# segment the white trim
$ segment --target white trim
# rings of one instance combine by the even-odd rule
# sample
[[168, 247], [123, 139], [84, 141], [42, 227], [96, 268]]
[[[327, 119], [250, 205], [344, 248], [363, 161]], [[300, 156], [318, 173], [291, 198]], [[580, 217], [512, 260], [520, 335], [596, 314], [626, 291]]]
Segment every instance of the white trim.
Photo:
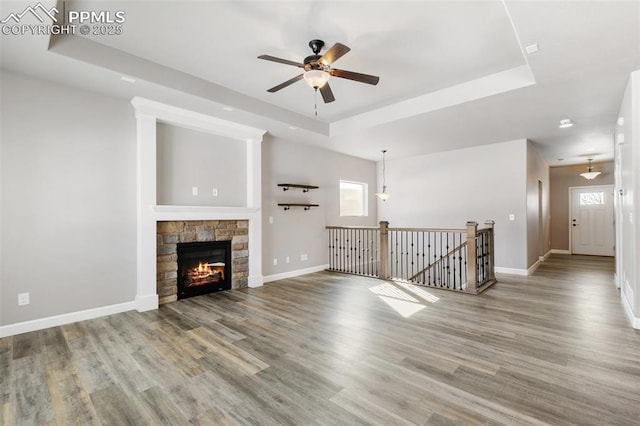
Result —
[[496, 273], [506, 274], [513, 275], [527, 276], [528, 275], [528, 271], [523, 269], [507, 268], [503, 267], [497, 267], [497, 265], [494, 269]]
[[248, 287], [253, 288], [260, 287], [263, 285], [264, 281], [264, 277], [262, 275], [256, 276], [258, 275], [250, 275], [248, 278]]
[[296, 270], [277, 274], [269, 275], [264, 277], [264, 283], [266, 283], [284, 279], [291, 278], [312, 273], [318, 272], [326, 270], [330, 266], [327, 264], [323, 264], [325, 265], [320, 265], [303, 269]]
[[546, 261], [552, 253], [552, 250], [548, 250], [543, 256], [539, 256], [539, 261], [542, 262]]
[[540, 260], [538, 260], [527, 270], [526, 275], [529, 276], [533, 274], [537, 269], [540, 265]]
[[159, 305], [159, 298], [157, 294], [150, 294], [148, 295], [137, 295], [135, 298], [135, 307], [138, 312], [143, 312], [151, 310], [157, 309]]
[[158, 205], [153, 208], [154, 216], [157, 221], [203, 220], [250, 220], [257, 219], [256, 216], [260, 213], [260, 208], [228, 207], [189, 206], [172, 206]]
[[139, 97], [134, 97], [131, 101], [136, 111], [136, 116], [141, 115], [153, 116], [159, 122], [171, 124], [190, 129], [219, 135], [243, 141], [252, 140], [262, 141], [262, 138], [266, 131], [193, 111]]
[[571, 253], [571, 251], [570, 250], [560, 249], [551, 249], [550, 252], [552, 254], [563, 254], [570, 255]]
[[[157, 256], [157, 222], [176, 220], [248, 220], [249, 248], [249, 274], [248, 281], [253, 288], [262, 285], [262, 237], [261, 226], [262, 222], [261, 203], [262, 197], [261, 184], [261, 145], [263, 136], [266, 131], [143, 98], [135, 97], [130, 101], [134, 105], [137, 122], [137, 281], [136, 308], [141, 311], [157, 309], [158, 305], [156, 268]], [[156, 204], [157, 197], [156, 178], [156, 152], [157, 146], [156, 127], [158, 122], [167, 123], [187, 128], [223, 136], [244, 142], [247, 150], [247, 198], [245, 207], [160, 206]]]
[[631, 305], [627, 299], [625, 294], [622, 290], [620, 293], [621, 295], [621, 299], [624, 309], [625, 312], [629, 318], [631, 322], [632, 327], [635, 329], [640, 329], [640, 318], [636, 317], [635, 316], [631, 307]]
[[2, 326], [0, 326], [0, 338], [48, 328], [86, 320], [88, 320], [138, 309], [135, 301], [95, 308], [53, 316]]

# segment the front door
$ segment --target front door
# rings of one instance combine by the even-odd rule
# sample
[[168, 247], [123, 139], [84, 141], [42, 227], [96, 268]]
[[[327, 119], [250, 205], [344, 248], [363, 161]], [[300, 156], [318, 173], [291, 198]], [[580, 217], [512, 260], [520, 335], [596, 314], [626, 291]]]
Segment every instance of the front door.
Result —
[[570, 189], [571, 203], [570, 227], [571, 232], [572, 254], [610, 256], [614, 256], [613, 185], [603, 185], [601, 186], [575, 187]]

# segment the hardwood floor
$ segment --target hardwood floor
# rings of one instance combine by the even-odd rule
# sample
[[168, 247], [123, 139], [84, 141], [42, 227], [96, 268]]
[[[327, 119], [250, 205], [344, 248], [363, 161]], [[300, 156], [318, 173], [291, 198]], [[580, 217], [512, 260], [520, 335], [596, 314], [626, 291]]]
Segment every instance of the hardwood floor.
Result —
[[145, 313], [132, 312], [0, 339], [0, 424], [73, 424], [134, 425], [180, 424], [339, 425], [375, 424], [386, 425], [521, 424], [640, 425], [640, 333], [629, 326], [613, 283], [613, 260], [608, 258], [554, 255], [531, 277], [499, 276], [499, 283], [480, 297], [415, 287], [327, 272], [267, 284], [263, 288], [236, 290], [188, 299]]

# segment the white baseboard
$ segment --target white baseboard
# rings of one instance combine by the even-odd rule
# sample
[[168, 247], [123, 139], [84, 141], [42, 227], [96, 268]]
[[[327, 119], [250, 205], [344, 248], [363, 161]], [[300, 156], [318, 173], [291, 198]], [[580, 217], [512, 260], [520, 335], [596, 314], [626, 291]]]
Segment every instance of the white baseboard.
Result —
[[532, 275], [535, 271], [540, 265], [541, 261], [539, 260], [538, 260], [528, 269], [526, 275], [528, 276]]
[[142, 295], [137, 295], [135, 299], [136, 309], [139, 312], [143, 312], [158, 309], [159, 305], [159, 298], [157, 294], [153, 294], [149, 295], [140, 296]]
[[261, 287], [265, 281], [264, 282], [264, 277], [261, 275], [257, 276], [253, 275], [255, 276], [249, 276], [248, 279], [248, 287], [253, 288]]
[[550, 252], [552, 254], [566, 254], [570, 255], [571, 253], [571, 251], [570, 250], [558, 249], [551, 249]]
[[640, 329], [640, 318], [639, 318], [635, 316], [632, 307], [631, 309], [631, 305], [627, 299], [625, 294], [622, 290], [620, 293], [622, 302], [625, 312], [629, 318], [634, 329]]
[[291, 278], [312, 273], [323, 271], [329, 267], [328, 263], [323, 265], [320, 265], [308, 268], [286, 272], [272, 275], [264, 276], [264, 283], [266, 283], [288, 278]]
[[48, 328], [100, 317], [129, 311], [137, 309], [137, 303], [133, 301], [117, 304], [64, 314], [43, 318], [2, 326], [0, 326], [0, 338]]
[[543, 256], [539, 256], [539, 261], [542, 262], [546, 261], [552, 253], [552, 250], [548, 250]]
[[515, 275], [526, 276], [528, 275], [528, 271], [523, 269], [508, 268], [495, 266], [494, 269], [496, 273]]

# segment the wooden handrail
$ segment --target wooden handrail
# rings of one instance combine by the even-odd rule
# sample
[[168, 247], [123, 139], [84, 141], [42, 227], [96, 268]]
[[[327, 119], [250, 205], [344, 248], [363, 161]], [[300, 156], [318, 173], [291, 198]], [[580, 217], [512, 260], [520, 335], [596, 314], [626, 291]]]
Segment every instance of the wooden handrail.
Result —
[[325, 226], [325, 229], [351, 229], [362, 230], [360, 229], [369, 230], [377, 230], [381, 229], [379, 227], [361, 226]]
[[414, 275], [407, 280], [410, 281], [434, 267], [442, 261], [447, 258], [454, 253], [459, 250], [467, 244], [467, 241], [465, 241], [444, 255], [442, 256], [435, 262], [429, 265], [419, 272]]
[[444, 233], [448, 232], [453, 233], [467, 233], [466, 229], [454, 229], [432, 228], [393, 228], [389, 227], [387, 231], [421, 232], [439, 232]]

